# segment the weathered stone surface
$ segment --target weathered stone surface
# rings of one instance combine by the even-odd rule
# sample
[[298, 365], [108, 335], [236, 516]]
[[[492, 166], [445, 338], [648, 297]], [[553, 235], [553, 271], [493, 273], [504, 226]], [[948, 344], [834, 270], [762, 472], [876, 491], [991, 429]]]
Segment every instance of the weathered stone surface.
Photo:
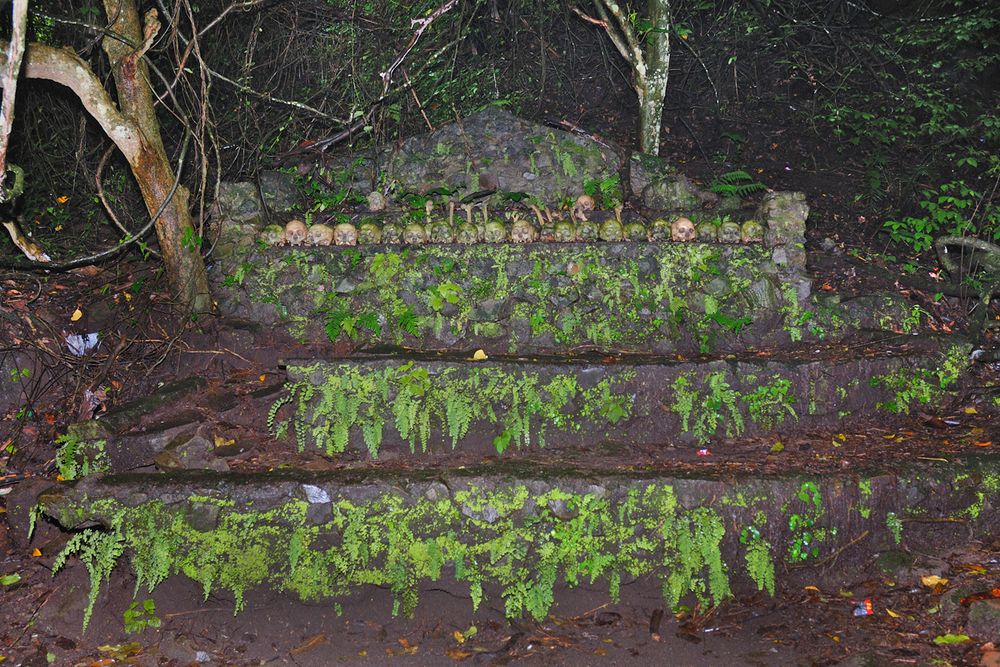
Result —
[[677, 174], [676, 169], [661, 158], [640, 153], [633, 153], [628, 162], [629, 186], [632, 194], [646, 208], [668, 211], [687, 212], [701, 208], [703, 205], [717, 202], [719, 198], [714, 193], [702, 190], [694, 186], [687, 177]]
[[212, 470], [220, 472], [228, 470], [229, 466], [225, 461], [214, 454], [214, 444], [203, 436], [197, 434], [192, 437], [183, 436], [176, 438], [154, 456], [154, 461], [160, 469], [171, 470], [185, 469], [190, 470]]
[[526, 193], [551, 206], [557, 206], [567, 198], [574, 199], [583, 192], [584, 180], [603, 180], [618, 174], [622, 160], [619, 148], [590, 138], [522, 120], [497, 107], [490, 107], [453, 124], [446, 125], [433, 132], [408, 138], [400, 144], [381, 147], [360, 158], [353, 156], [343, 159], [338, 168], [350, 172], [354, 179], [349, 183], [357, 192], [366, 193], [370, 187], [373, 171], [384, 172], [386, 179], [397, 184], [400, 192], [427, 192], [437, 188], [458, 189], [464, 194], [494, 189], [502, 193], [521, 192]]
[[996, 599], [974, 601], [970, 606], [966, 627], [967, 633], [978, 641], [1000, 643], [1000, 600]]
[[295, 181], [295, 175], [277, 171], [263, 171], [259, 173], [260, 195], [267, 210], [276, 215], [282, 215], [291, 213], [297, 210], [302, 210], [304, 204]]
[[489, 353], [542, 353], [569, 348], [611, 349], [616, 351], [689, 354], [710, 351], [732, 351], [786, 341], [802, 312], [808, 310], [809, 280], [801, 271], [781, 267], [770, 261], [770, 250], [763, 245], [688, 244], [649, 242], [588, 244], [437, 245], [414, 248], [367, 246], [352, 248], [271, 249], [250, 254], [241, 265], [239, 282], [217, 274], [215, 295], [224, 314], [283, 328], [295, 338], [314, 343], [329, 342], [330, 336], [423, 349], [484, 349]]
[[[156, 563], [233, 593], [238, 604], [248, 586], [266, 585], [311, 599], [341, 596], [369, 584], [390, 585], [405, 610], [415, 604], [422, 584], [435, 585], [439, 577], [469, 582], [474, 595], [493, 595], [502, 586], [509, 616], [544, 616], [551, 603], [552, 581], [603, 581], [614, 591], [623, 572], [661, 578], [670, 605], [690, 591], [715, 602], [736, 593], [796, 586], [795, 573], [815, 579], [818, 572], [807, 567], [834, 554], [844, 569], [870, 560], [871, 546], [901, 539], [900, 549], [924, 548], [929, 518], [967, 516], [968, 522], [933, 525], [958, 537], [990, 536], [1000, 518], [1000, 506], [976, 504], [976, 496], [951, 492], [964, 479], [977, 479], [993, 494], [1000, 484], [1000, 461], [995, 457], [966, 457], [945, 463], [886, 461], [879, 471], [853, 470], [820, 478], [795, 474], [746, 477], [730, 473], [670, 475], [640, 470], [623, 474], [507, 462], [451, 471], [389, 470], [310, 472], [284, 471], [257, 475], [199, 472], [94, 477], [52, 486], [36, 495], [43, 511], [68, 529], [95, 523], [115, 526], [128, 560], [145, 569]], [[984, 642], [995, 629], [996, 608], [986, 604], [969, 625]], [[910, 517], [920, 518], [895, 535], [890, 526]], [[535, 604], [522, 591], [535, 589], [543, 597]], [[543, 553], [561, 554], [549, 562]]]
[[262, 225], [264, 219], [263, 210], [256, 185], [250, 182], [222, 182], [219, 186], [219, 193], [216, 205], [218, 218], [228, 222], [237, 223], [247, 223], [255, 225]]
[[[817, 348], [818, 359], [740, 357], [680, 362], [661, 359], [597, 365], [584, 360], [563, 361], [541, 360], [529, 365], [516, 361], [490, 359], [479, 363], [421, 359], [356, 358], [337, 362], [288, 360], [289, 390], [279, 401], [287, 405], [277, 413], [278, 422], [286, 421], [300, 443], [333, 454], [350, 447], [378, 457], [388, 450], [447, 453], [454, 447], [479, 452], [553, 445], [586, 448], [604, 444], [651, 445], [684, 444], [701, 446], [727, 438], [838, 425], [875, 412], [879, 405], [896, 400], [895, 390], [884, 384], [872, 387], [866, 379], [893, 375], [898, 371], [914, 376], [940, 365], [934, 345], [898, 348], [879, 357], [833, 358]], [[397, 414], [409, 414], [410, 431], [400, 431]], [[346, 414], [334, 408], [334, 397], [354, 407]], [[414, 382], [425, 382], [418, 395], [409, 395]], [[416, 422], [427, 414], [426, 431], [419, 431]]]

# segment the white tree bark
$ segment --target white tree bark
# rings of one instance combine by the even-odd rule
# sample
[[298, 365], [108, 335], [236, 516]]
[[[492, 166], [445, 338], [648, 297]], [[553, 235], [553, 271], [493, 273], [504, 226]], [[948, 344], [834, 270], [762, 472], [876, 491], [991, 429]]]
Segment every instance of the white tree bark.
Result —
[[640, 121], [639, 126], [640, 151], [658, 156], [666, 87], [668, 82], [671, 48], [669, 35], [671, 26], [670, 0], [648, 0], [648, 19], [653, 28], [645, 35], [644, 44], [640, 42], [642, 35], [637, 34], [634, 16], [630, 16], [615, 0], [593, 0], [601, 21], [594, 21], [603, 27], [622, 56], [629, 63], [633, 77], [633, 87], [638, 96]]

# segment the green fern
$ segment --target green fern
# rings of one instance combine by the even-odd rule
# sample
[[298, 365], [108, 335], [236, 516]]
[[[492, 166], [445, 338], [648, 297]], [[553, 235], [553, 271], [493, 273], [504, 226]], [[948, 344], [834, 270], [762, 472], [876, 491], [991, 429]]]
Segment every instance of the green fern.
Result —
[[709, 187], [710, 191], [723, 196], [736, 196], [742, 198], [767, 189], [763, 183], [755, 181], [751, 175], [745, 171], [741, 170], [735, 170], [723, 174], [713, 180]]
[[90, 587], [83, 619], [83, 632], [88, 627], [102, 582], [107, 581], [113, 569], [125, 549], [125, 542], [119, 526], [109, 532], [96, 529], [88, 529], [74, 535], [67, 543], [54, 560], [52, 570], [54, 575], [62, 568], [70, 555], [76, 554], [88, 570]]

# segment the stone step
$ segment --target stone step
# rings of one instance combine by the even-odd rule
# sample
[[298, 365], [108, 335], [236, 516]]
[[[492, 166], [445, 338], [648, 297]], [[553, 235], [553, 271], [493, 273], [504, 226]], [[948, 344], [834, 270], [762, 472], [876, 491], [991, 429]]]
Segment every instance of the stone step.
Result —
[[[810, 337], [832, 337], [865, 322], [836, 307], [820, 309], [809, 304], [810, 282], [804, 274], [804, 261], [791, 262], [787, 246], [651, 242], [590, 244], [568, 243], [329, 247], [250, 249], [235, 269], [215, 275], [217, 297], [223, 314], [253, 321], [307, 343], [351, 342], [355, 346], [389, 345], [422, 350], [483, 349], [489, 353], [555, 353], [586, 349], [667, 354], [750, 350]], [[897, 308], [876, 314], [898, 320]]]
[[373, 585], [391, 588], [399, 612], [414, 608], [422, 586], [458, 583], [476, 604], [502, 601], [508, 616], [544, 618], [552, 604], [554, 587], [604, 584], [613, 599], [623, 582], [645, 581], [660, 587], [667, 604], [698, 599], [712, 605], [736, 593], [764, 590], [772, 594], [804, 566], [851, 568], [886, 550], [924, 549], [929, 542], [991, 535], [1000, 523], [1000, 459], [993, 455], [904, 462], [885, 459], [877, 468], [817, 476], [795, 472], [768, 476], [636, 470], [625, 473], [511, 462], [452, 470], [379, 469], [319, 473], [293, 470], [256, 474], [193, 472], [88, 477], [74, 483], [58, 483], [37, 494], [39, 512], [68, 529], [102, 528], [78, 533], [65, 549], [89, 561], [98, 584], [118, 559], [128, 559], [140, 585], [154, 587], [169, 575], [181, 573], [201, 583], [206, 593], [227, 591], [239, 609], [245, 592], [262, 585], [310, 600], [337, 600]]
[[956, 339], [898, 337], [894, 340], [849, 346], [832, 344], [787, 352], [680, 360], [654, 356], [574, 359], [562, 357], [490, 358], [480, 361], [452, 356], [416, 355], [406, 360], [395, 356], [364, 356], [341, 360], [287, 361], [288, 384], [272, 406], [267, 426], [279, 437], [293, 435], [299, 449], [318, 450], [332, 456], [350, 449], [368, 450], [372, 459], [387, 451], [449, 455], [453, 449], [483, 453], [522, 452], [546, 446], [590, 448], [611, 443], [624, 446], [673, 445], [703, 447], [734, 438], [838, 426], [870, 415], [907, 412], [943, 396], [967, 365], [968, 347]]

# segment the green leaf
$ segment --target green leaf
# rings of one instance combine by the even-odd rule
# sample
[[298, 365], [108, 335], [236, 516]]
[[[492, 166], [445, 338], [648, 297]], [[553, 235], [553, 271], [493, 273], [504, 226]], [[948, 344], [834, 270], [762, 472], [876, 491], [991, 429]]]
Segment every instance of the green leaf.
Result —
[[963, 643], [972, 640], [968, 635], [960, 634], [952, 634], [948, 634], [940, 635], [934, 638], [933, 643], [940, 645], [947, 645]]
[[21, 578], [20, 574], [16, 573], [0, 576], [0, 585], [5, 586], [3, 587], [11, 586], [20, 582]]

